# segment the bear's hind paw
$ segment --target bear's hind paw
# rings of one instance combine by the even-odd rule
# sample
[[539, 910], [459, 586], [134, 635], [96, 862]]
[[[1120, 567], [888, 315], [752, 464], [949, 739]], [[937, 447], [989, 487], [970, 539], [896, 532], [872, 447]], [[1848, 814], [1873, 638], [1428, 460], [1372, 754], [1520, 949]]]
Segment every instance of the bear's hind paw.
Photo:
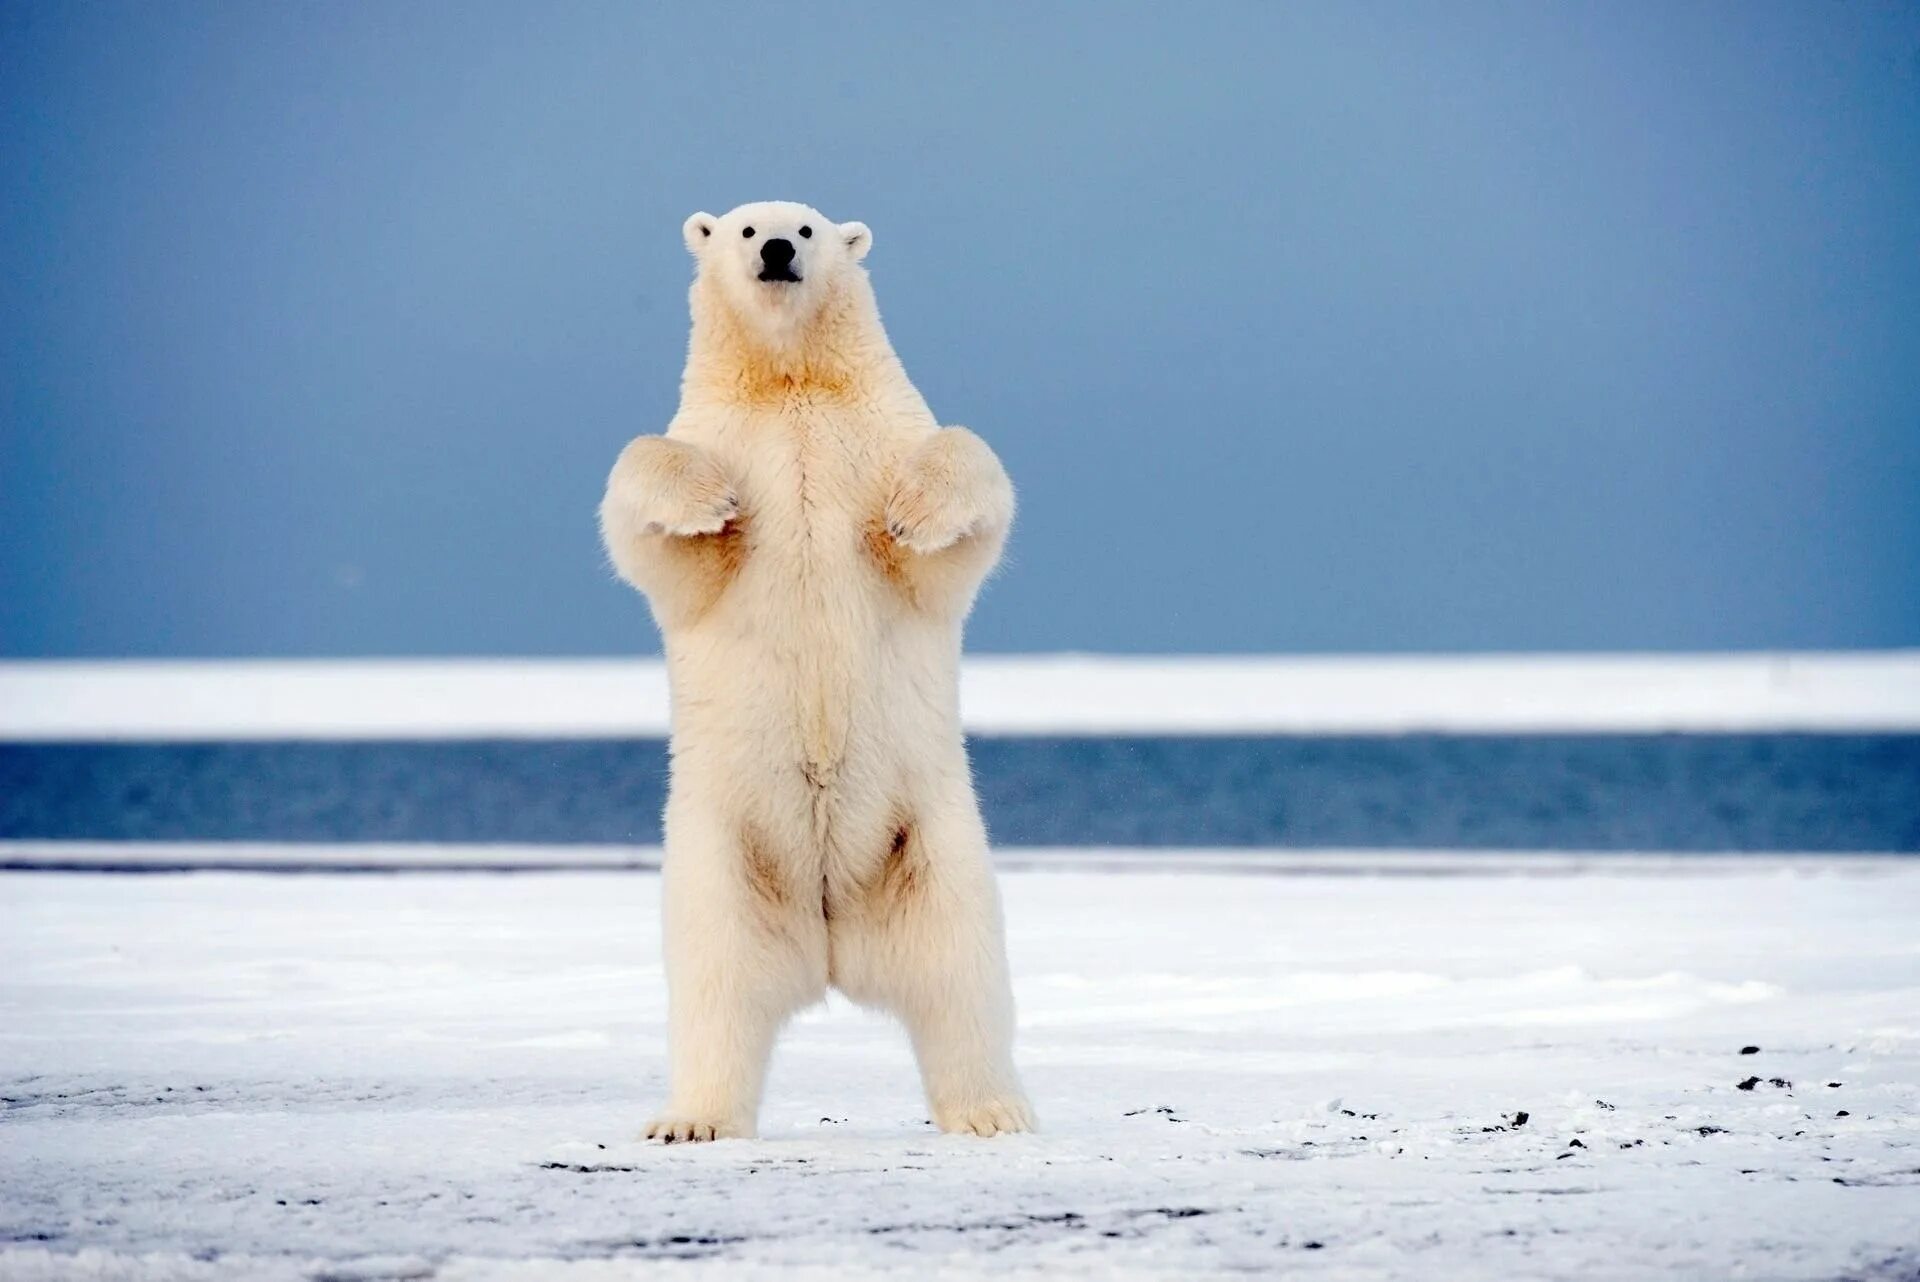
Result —
[[1025, 1100], [1016, 1095], [1004, 1098], [977, 1101], [962, 1105], [943, 1107], [936, 1110], [935, 1122], [946, 1133], [984, 1137], [1032, 1131], [1036, 1127], [1032, 1109]]
[[647, 1140], [667, 1144], [686, 1142], [709, 1142], [718, 1139], [744, 1137], [749, 1133], [723, 1120], [704, 1119], [674, 1114], [664, 1114], [650, 1121], [644, 1134]]

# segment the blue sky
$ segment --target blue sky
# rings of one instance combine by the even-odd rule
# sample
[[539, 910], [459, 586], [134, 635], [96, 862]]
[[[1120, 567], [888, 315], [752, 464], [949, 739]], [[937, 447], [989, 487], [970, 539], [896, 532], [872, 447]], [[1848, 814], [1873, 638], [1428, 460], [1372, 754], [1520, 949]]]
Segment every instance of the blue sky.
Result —
[[1839, 647], [1920, 645], [1920, 8], [1902, 4], [599, 5], [12, 4], [0, 11], [0, 655], [618, 654], [656, 648], [643, 604], [604, 570], [592, 513], [619, 446], [671, 417], [685, 337], [683, 217], [759, 198], [797, 198], [875, 229], [870, 266], [896, 346], [942, 420], [975, 427], [1002, 452], [1024, 500], [1012, 552], [969, 629], [974, 649], [1208, 652]]

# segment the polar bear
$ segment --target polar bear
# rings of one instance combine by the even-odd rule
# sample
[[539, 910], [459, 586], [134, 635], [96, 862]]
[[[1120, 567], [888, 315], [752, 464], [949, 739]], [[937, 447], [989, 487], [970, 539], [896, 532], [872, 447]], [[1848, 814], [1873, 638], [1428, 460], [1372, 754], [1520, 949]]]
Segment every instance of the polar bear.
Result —
[[957, 674], [963, 619], [999, 555], [1015, 512], [1014, 490], [993, 451], [968, 429], [939, 426], [889, 345], [863, 263], [872, 239], [863, 223], [836, 224], [806, 205], [770, 201], [688, 218], [682, 231], [698, 268], [690, 293], [692, 329], [678, 412], [664, 435], [636, 438], [613, 466], [600, 512], [603, 540], [616, 572], [645, 595], [663, 635], [672, 699], [671, 780], [665, 818], [664, 935], [669, 1004], [670, 1101], [646, 1133], [667, 1142], [753, 1135], [773, 1039], [788, 1016], [835, 987], [856, 1001], [894, 1013], [909, 1029], [933, 1119], [945, 1131], [988, 1136], [1031, 1129], [1034, 1118], [1012, 1063], [1013, 1012], [999, 901], [957, 714]]

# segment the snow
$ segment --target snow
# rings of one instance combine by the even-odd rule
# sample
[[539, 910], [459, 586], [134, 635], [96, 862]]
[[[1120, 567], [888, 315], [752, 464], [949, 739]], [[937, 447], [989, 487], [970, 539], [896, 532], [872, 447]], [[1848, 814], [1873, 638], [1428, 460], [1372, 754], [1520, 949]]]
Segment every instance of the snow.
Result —
[[925, 1275], [1188, 1277], [1282, 1269], [1307, 1278], [1910, 1278], [1920, 1263], [1920, 862], [1448, 860], [1444, 877], [1352, 858], [1333, 876], [1303, 857], [1224, 856], [1170, 870], [1168, 858], [1017, 858], [1003, 878], [1023, 1025], [1021, 1055], [1045, 1130], [995, 1142], [942, 1137], [927, 1127], [903, 1036], [885, 1021], [835, 1002], [800, 1018], [782, 1043], [758, 1140], [652, 1149], [633, 1139], [661, 1091], [663, 991], [658, 961], [657, 878], [647, 872], [349, 875], [6, 875], [0, 892], [0, 1277], [598, 1279], [634, 1276], [856, 1277], [889, 1269]]
[[[1319, 733], [1920, 730], [1920, 651], [1683, 655], [1515, 655], [1436, 657], [1251, 657], [971, 656], [963, 665], [962, 704], [967, 727], [980, 734]], [[658, 660], [487, 660], [343, 661], [0, 662], [0, 741], [79, 739], [411, 738], [661, 736], [668, 726], [667, 680]]]

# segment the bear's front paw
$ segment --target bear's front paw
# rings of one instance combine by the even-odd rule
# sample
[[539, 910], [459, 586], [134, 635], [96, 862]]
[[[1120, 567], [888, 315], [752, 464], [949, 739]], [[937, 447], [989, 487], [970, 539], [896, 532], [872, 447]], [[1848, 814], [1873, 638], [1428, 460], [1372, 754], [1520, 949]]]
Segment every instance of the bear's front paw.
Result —
[[616, 540], [637, 535], [699, 536], [718, 533], [741, 513], [737, 493], [726, 472], [707, 453], [687, 443], [657, 436], [643, 436], [631, 442], [611, 472], [601, 511], [603, 530]]
[[998, 1098], [978, 1099], [935, 1106], [935, 1122], [941, 1130], [951, 1134], [970, 1134], [982, 1137], [990, 1137], [1001, 1134], [1029, 1132], [1035, 1128], [1035, 1120], [1030, 1105], [1018, 1094]]
[[919, 554], [936, 553], [966, 538], [1005, 530], [1013, 515], [1013, 493], [1003, 468], [985, 443], [964, 428], [942, 428], [926, 438], [904, 462], [884, 514], [889, 533], [901, 545]]
[[752, 1132], [725, 1118], [704, 1117], [670, 1110], [651, 1120], [644, 1134], [647, 1140], [668, 1144], [683, 1142], [707, 1142], [719, 1139], [748, 1137]]
[[647, 524], [648, 528], [671, 536], [686, 537], [719, 533], [731, 521], [737, 518], [740, 510], [737, 496], [724, 479], [716, 478], [711, 481], [686, 482], [679, 493], [670, 496], [656, 507]]
[[973, 533], [986, 516], [978, 503], [970, 502], [965, 494], [949, 484], [931, 485], [924, 477], [910, 476], [901, 482], [887, 505], [885, 519], [890, 536], [910, 550], [923, 555], [941, 551]]

